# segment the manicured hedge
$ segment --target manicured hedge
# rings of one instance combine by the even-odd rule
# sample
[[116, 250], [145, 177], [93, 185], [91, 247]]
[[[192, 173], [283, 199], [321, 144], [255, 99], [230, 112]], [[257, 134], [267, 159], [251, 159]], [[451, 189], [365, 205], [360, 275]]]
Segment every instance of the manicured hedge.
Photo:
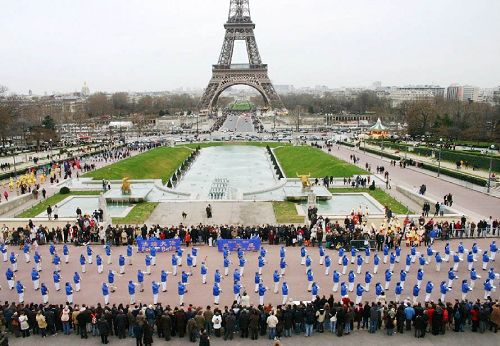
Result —
[[[481, 169], [489, 170], [490, 164], [490, 156], [482, 156], [475, 154], [467, 154], [462, 152], [458, 152], [446, 150], [441, 151], [441, 159], [445, 161], [455, 162], [463, 160], [468, 162], [470, 166], [474, 166]], [[496, 172], [500, 172], [500, 158], [493, 158], [492, 163], [492, 170]]]
[[338, 141], [337, 144], [353, 148], [355, 147], [355, 144], [353, 144], [346, 142], [342, 141]]
[[[455, 178], [475, 184], [481, 186], [487, 186], [487, 180], [482, 178], [476, 177], [458, 172], [451, 170], [443, 168], [441, 168], [440, 171], [441, 174]], [[433, 165], [431, 165], [424, 163], [420, 163], [419, 166], [421, 168], [435, 172], [438, 172], [438, 167]]]
[[386, 157], [393, 160], [400, 160], [400, 156], [395, 155], [381, 151], [370, 149], [372, 148], [365, 148], [362, 146], [361, 145], [360, 150], [370, 153]]

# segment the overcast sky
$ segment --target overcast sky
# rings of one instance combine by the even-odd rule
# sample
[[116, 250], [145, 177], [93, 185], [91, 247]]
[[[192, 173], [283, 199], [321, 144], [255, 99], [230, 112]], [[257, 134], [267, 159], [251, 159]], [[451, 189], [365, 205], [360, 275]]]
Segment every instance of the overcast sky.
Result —
[[[455, 82], [488, 87], [500, 86], [500, 0], [250, 0], [252, 19], [257, 25], [255, 33], [263, 62], [268, 64], [270, 76], [275, 84], [293, 84], [297, 86], [327, 85], [331, 87], [366, 86], [381, 80], [383, 85], [438, 84], [445, 86]], [[30, 88], [36, 93], [79, 90], [85, 80], [92, 91], [140, 91], [166, 90], [182, 87], [205, 88], [211, 74], [211, 65], [217, 62], [224, 35], [223, 25], [227, 18], [229, 0], [0, 0], [0, 84], [8, 86], [11, 91], [27, 93]], [[243, 62], [246, 53], [238, 48], [236, 62]]]

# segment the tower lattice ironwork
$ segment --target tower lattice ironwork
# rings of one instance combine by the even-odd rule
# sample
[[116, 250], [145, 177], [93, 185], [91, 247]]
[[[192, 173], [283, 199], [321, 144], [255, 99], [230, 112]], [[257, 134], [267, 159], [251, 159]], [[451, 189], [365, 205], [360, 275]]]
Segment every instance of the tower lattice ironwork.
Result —
[[[263, 64], [259, 52], [254, 33], [255, 25], [252, 21], [250, 13], [249, 0], [230, 0], [230, 8], [227, 22], [224, 26], [226, 31], [224, 40], [218, 63], [212, 67], [212, 77], [200, 101], [199, 109], [214, 109], [221, 93], [228, 88], [235, 85], [247, 85], [257, 90], [263, 97], [266, 106], [274, 108], [284, 108], [281, 100], [276, 92], [268, 75], [268, 71], [267, 64]], [[234, 43], [238, 40], [245, 41], [249, 64], [233, 64], [232, 62], [234, 47]]]

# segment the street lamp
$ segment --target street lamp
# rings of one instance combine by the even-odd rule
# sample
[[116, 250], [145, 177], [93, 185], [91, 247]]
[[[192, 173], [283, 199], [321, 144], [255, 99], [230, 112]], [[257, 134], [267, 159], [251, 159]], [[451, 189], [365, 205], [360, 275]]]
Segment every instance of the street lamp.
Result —
[[49, 153], [49, 160], [52, 161], [52, 139], [49, 139], [50, 152]]
[[[492, 165], [492, 161], [493, 157], [494, 156], [490, 155], [490, 161], [488, 177], [487, 192], [488, 193], [490, 193], [491, 187], [491, 183]], [[490, 146], [491, 150], [494, 150], [496, 146], [492, 145]]]
[[439, 141], [440, 141], [439, 148], [438, 166], [438, 175], [436, 176], [440, 177], [440, 173], [441, 159], [442, 142], [442, 138], [440, 138]]

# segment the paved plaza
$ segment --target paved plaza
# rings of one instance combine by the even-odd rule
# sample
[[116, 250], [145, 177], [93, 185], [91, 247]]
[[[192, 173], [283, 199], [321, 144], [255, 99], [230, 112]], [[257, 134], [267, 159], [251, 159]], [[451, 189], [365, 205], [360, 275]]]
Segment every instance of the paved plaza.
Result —
[[[109, 269], [119, 272], [118, 255], [126, 252], [126, 247], [112, 247], [113, 264], [107, 266], [103, 246], [93, 245], [92, 249], [103, 258], [104, 273], [98, 275], [96, 263], [86, 265], [86, 273], [82, 275], [79, 260], [80, 254], [85, 254], [86, 247], [70, 247], [70, 264], [61, 264], [62, 288], [67, 281], [72, 283], [73, 272], [78, 271], [82, 276], [81, 292], [74, 293], [74, 303], [79, 304], [85, 303], [92, 305], [103, 301], [100, 285], [107, 280], [107, 273]], [[201, 246], [198, 255], [198, 265], [205, 259], [208, 267], [207, 285], [201, 283], [200, 265], [192, 270], [192, 275], [189, 279], [188, 292], [185, 296], [185, 303], [197, 306], [205, 306], [213, 303], [212, 289], [215, 269], [219, 269], [223, 273], [223, 256], [215, 247]], [[289, 298], [295, 301], [311, 301], [311, 294], [307, 292], [306, 268], [300, 264], [300, 247], [288, 247], [286, 254], [287, 268], [285, 278], [290, 289]], [[328, 297], [332, 293], [336, 301], [341, 299], [340, 291], [333, 293], [332, 270], [342, 271], [342, 267], [338, 263], [338, 250], [328, 250], [327, 254], [331, 256], [333, 261], [329, 276], [325, 276], [325, 268], [319, 264], [319, 253], [317, 247], [306, 248], [313, 261], [312, 268], [315, 280], [320, 288], [319, 295]], [[144, 254], [135, 253], [132, 266], [126, 265], [124, 276], [115, 276], [116, 290], [110, 297], [110, 303], [129, 303], [127, 285], [129, 280], [137, 281], [137, 269], [145, 270]], [[269, 289], [265, 297], [265, 303], [280, 304], [282, 299], [280, 285], [278, 294], [273, 294], [273, 271], [279, 269], [279, 246], [263, 245], [268, 252], [262, 278], [264, 283]], [[152, 268], [152, 274], [144, 279], [144, 292], [137, 292], [136, 297], [137, 302], [152, 303], [153, 299], [151, 284], [153, 280], [160, 281], [160, 273], [162, 269], [172, 272], [171, 261], [171, 253], [158, 253], [157, 258], [157, 265]], [[53, 267], [48, 246], [40, 246], [39, 250], [43, 260], [41, 279], [49, 288], [49, 302], [61, 304], [67, 301], [63, 290], [55, 292], [52, 276]], [[443, 263], [440, 273], [436, 272], [435, 263], [433, 262], [425, 266], [419, 301], [424, 302], [426, 282], [431, 279], [435, 286], [431, 298], [436, 301], [440, 297], [439, 285], [442, 280], [447, 281], [447, 272], [452, 265]], [[16, 279], [21, 280], [26, 288], [25, 302], [42, 302], [40, 292], [34, 290], [30, 274], [33, 263], [26, 264], [21, 250], [19, 255], [19, 268]], [[245, 257], [247, 262], [242, 283], [249, 294], [251, 303], [258, 305], [259, 296], [254, 292], [254, 275], [257, 270], [258, 252], [246, 252]], [[179, 276], [168, 275], [167, 293], [160, 293], [159, 300], [163, 305], [178, 306], [177, 283], [180, 279], [180, 270], [189, 270], [186, 264], [186, 256], [190, 249], [186, 249], [183, 258], [183, 266], [179, 268]], [[233, 251], [230, 255], [231, 263], [228, 276], [223, 279], [221, 284], [222, 292], [220, 299], [221, 306], [232, 304], [234, 298], [232, 273], [238, 264], [237, 254]], [[461, 297], [460, 288], [462, 279], [470, 280], [467, 264], [464, 262], [459, 265], [458, 276], [446, 298], [451, 302]], [[387, 301], [395, 299], [394, 286], [399, 280], [399, 273], [405, 266], [405, 256], [409, 249], [404, 246], [400, 263], [395, 265], [393, 277], [388, 291], [386, 291]], [[374, 277], [369, 291], [363, 295], [363, 300], [375, 301], [375, 283], [379, 282], [384, 285], [384, 272], [390, 265], [381, 263], [383, 257], [380, 253], [381, 261], [378, 272]], [[483, 277], [477, 281], [475, 290], [467, 295], [469, 299], [482, 299], [484, 294], [483, 285], [487, 273], [481, 270], [481, 257], [475, 265], [478, 274]], [[416, 273], [419, 266], [418, 261], [411, 265], [401, 299], [412, 296], [412, 289], [416, 282]], [[17, 295], [14, 290], [8, 291], [5, 275], [1, 275], [0, 282], [3, 288], [2, 294], [3, 300], [17, 301]], [[357, 275], [355, 282], [364, 284], [364, 275], [367, 270], [373, 272], [373, 253], [368, 264], [363, 264], [361, 274]], [[470, 248], [475, 240], [481, 249], [489, 249], [490, 238], [464, 241], [465, 248]], [[437, 241], [432, 248], [443, 253], [445, 242]], [[496, 272], [500, 271], [500, 261], [489, 262]], [[458, 241], [454, 240], [450, 242], [451, 250], [457, 250]], [[8, 262], [1, 262], [0, 271], [5, 272]], [[499, 299], [500, 289], [493, 293], [493, 299]], [[356, 265], [349, 263], [347, 270], [356, 270]], [[350, 300], [355, 300], [355, 291], [349, 293]], [[343, 275], [340, 281], [347, 283], [347, 275]], [[57, 245], [58, 253], [62, 254], [61, 246]], [[420, 247], [417, 251], [425, 251], [425, 247]]]
[[[172, 225], [177, 225], [182, 224], [186, 225], [211, 224], [217, 225], [226, 224], [257, 225], [255, 224], [275, 224], [276, 220], [273, 208], [272, 203], [262, 202], [241, 201], [237, 202], [224, 202], [210, 201], [213, 211], [212, 218], [208, 219], [206, 215], [206, 207], [209, 202], [202, 202], [191, 201], [187, 202], [176, 202], [160, 203], [148, 219], [147, 224]], [[183, 211], [187, 214], [186, 218], [182, 217]]]
[[[356, 331], [350, 336], [338, 337], [326, 332], [322, 334], [315, 333], [312, 338], [305, 338], [301, 335], [281, 339], [282, 346], [303, 346], [305, 342], [308, 345], [337, 345], [341, 346], [362, 345], [374, 345], [397, 346], [413, 344], [418, 344], [424, 346], [444, 345], [465, 346], [475, 345], [494, 346], [498, 345], [498, 334], [494, 334], [487, 332], [483, 334], [467, 332], [463, 333], [456, 333], [452, 331], [447, 331], [446, 335], [441, 335], [435, 336], [429, 333], [422, 339], [417, 339], [413, 337], [413, 333], [396, 334], [389, 338], [386, 334], [384, 329], [375, 334], [370, 334], [365, 330], [360, 331]], [[60, 334], [55, 337], [48, 337], [44, 342], [49, 342], [54, 346], [65, 346], [69, 344], [76, 346], [96, 346], [101, 345], [99, 337], [89, 337], [89, 339], [83, 340], [78, 336], [65, 336]], [[213, 335], [210, 339], [211, 345], [232, 345], [237, 346], [244, 345], [267, 346], [272, 346], [273, 342], [267, 339], [267, 336], [261, 337], [257, 340], [253, 341], [249, 339], [244, 340], [236, 336], [232, 341], [224, 341], [223, 338], [218, 338]], [[11, 337], [9, 341], [12, 345], [35, 346], [42, 339], [38, 336], [25, 339]], [[154, 336], [154, 344], [165, 344], [174, 346], [189, 345], [197, 345], [184, 338], [180, 339], [176, 337], [167, 342]], [[136, 345], [135, 339], [131, 338], [119, 340], [110, 336], [110, 345], [117, 344], [128, 346]]]

